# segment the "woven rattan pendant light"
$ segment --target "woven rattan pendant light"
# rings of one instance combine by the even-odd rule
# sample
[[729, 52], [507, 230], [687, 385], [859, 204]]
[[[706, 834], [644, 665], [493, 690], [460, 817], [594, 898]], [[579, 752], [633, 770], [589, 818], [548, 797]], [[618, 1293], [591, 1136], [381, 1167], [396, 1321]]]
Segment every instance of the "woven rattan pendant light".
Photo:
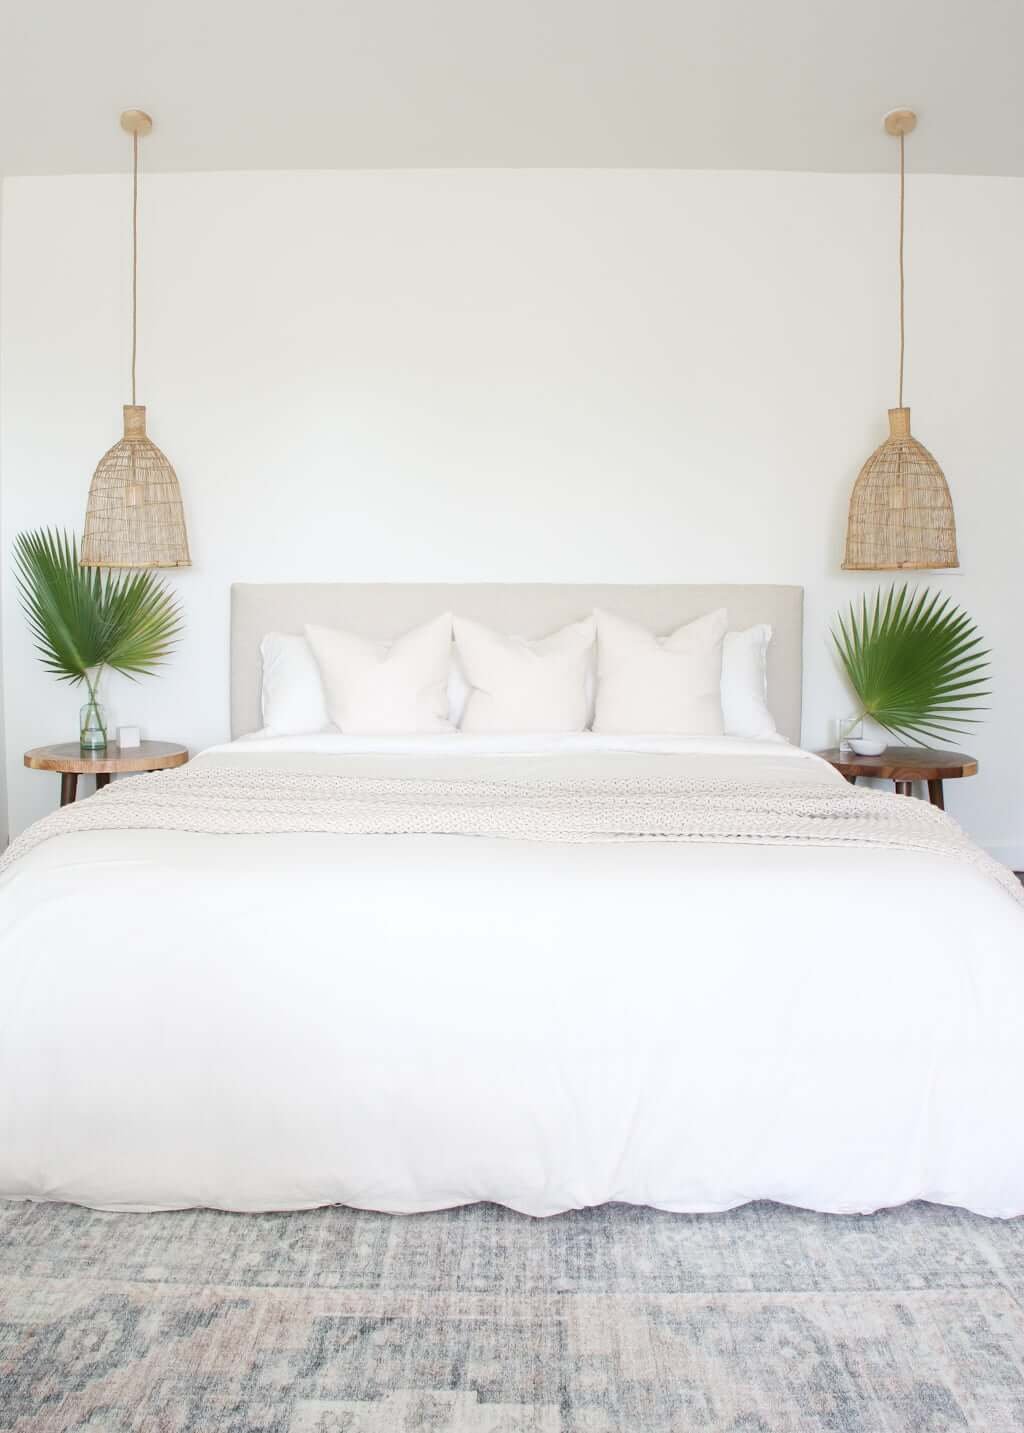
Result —
[[145, 407], [136, 403], [138, 232], [138, 139], [152, 130], [152, 120], [143, 111], [133, 110], [121, 114], [120, 125], [132, 137], [132, 299], [131, 404], [123, 407], [124, 437], [103, 456], [96, 469], [90, 487], [81, 552], [81, 565], [117, 568], [154, 568], [190, 566], [190, 557], [178, 478], [166, 457], [146, 435]]
[[844, 570], [889, 570], [954, 568], [959, 566], [953, 505], [946, 480], [936, 460], [910, 433], [910, 409], [903, 406], [905, 326], [904, 317], [904, 252], [905, 136], [915, 128], [917, 118], [910, 109], [890, 111], [884, 118], [885, 131], [899, 140], [899, 406], [889, 410], [889, 438], [868, 458], [857, 479], [850, 498]]

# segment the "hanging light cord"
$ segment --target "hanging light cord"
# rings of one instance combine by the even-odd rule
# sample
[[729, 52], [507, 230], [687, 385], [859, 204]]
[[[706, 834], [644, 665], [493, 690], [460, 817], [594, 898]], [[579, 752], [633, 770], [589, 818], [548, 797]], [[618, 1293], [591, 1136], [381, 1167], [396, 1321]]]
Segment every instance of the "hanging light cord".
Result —
[[904, 150], [905, 136], [901, 133], [899, 137], [899, 229], [898, 252], [899, 286], [899, 358], [898, 407], [903, 408], [904, 349], [905, 345], [904, 269], [904, 237], [905, 177]]
[[135, 407], [135, 357], [137, 345], [137, 323], [136, 312], [139, 305], [139, 135], [133, 132], [132, 139], [132, 407]]

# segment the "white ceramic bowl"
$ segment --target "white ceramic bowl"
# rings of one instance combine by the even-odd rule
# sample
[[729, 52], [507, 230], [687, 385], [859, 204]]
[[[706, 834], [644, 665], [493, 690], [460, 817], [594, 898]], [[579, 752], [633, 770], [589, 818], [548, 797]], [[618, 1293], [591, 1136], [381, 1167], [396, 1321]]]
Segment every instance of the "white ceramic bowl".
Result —
[[850, 746], [856, 754], [868, 757], [881, 755], [886, 749], [886, 743], [882, 740], [863, 738], [850, 738]]

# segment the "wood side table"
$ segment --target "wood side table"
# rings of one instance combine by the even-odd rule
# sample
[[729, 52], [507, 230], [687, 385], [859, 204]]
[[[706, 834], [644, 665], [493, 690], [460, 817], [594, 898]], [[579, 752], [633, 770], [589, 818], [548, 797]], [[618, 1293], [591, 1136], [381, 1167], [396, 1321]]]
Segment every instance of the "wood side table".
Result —
[[911, 796], [914, 781], [927, 781], [930, 803], [944, 810], [943, 780], [975, 775], [978, 770], [978, 761], [969, 755], [950, 751], [921, 748], [889, 747], [880, 756], [861, 756], [852, 751], [840, 752], [836, 748], [816, 753], [828, 762], [853, 785], [859, 777], [875, 777], [894, 781], [897, 794]]
[[177, 767], [187, 763], [189, 756], [188, 748], [172, 742], [144, 741], [138, 746], [122, 750], [116, 742], [109, 742], [103, 752], [85, 753], [77, 742], [62, 743], [37, 748], [24, 753], [24, 765], [29, 768], [61, 773], [61, 807], [76, 801], [79, 775], [94, 775], [97, 791], [107, 785], [112, 774], [142, 773]]

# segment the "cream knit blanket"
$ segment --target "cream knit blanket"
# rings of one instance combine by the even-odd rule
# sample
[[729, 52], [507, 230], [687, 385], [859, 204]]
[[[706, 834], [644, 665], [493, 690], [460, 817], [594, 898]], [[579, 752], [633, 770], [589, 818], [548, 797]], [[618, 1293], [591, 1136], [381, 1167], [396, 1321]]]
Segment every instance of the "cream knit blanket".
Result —
[[950, 817], [924, 802], [825, 780], [789, 785], [773, 781], [704, 779], [694, 776], [584, 778], [546, 781], [373, 778], [199, 763], [124, 781], [38, 821], [12, 843], [0, 863], [2, 871], [43, 841], [72, 832], [144, 829], [235, 835], [318, 832], [352, 835], [422, 834], [472, 836], [546, 842], [666, 841], [696, 843], [875, 848], [927, 852], [969, 863], [1023, 904], [1024, 892], [1012, 873], [976, 846]]

